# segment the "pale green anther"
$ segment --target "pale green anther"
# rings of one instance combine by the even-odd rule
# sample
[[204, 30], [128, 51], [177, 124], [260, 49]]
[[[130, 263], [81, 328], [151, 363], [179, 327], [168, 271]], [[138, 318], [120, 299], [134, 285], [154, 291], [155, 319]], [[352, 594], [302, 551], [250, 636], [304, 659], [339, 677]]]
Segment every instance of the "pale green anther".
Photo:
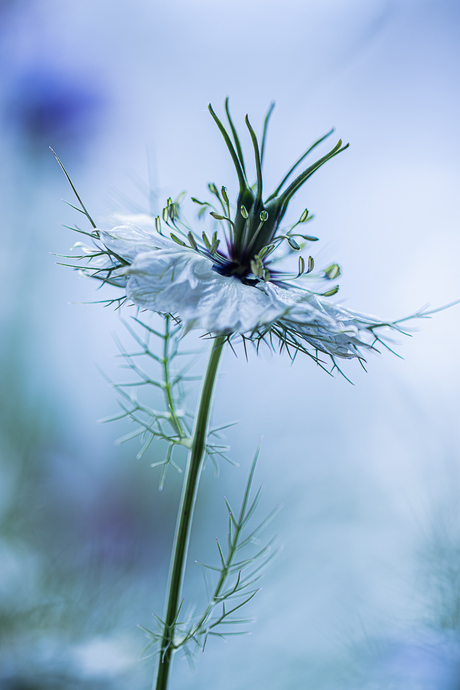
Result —
[[270, 252], [274, 245], [269, 245], [264, 247], [259, 251], [258, 256], [262, 259]]
[[313, 257], [309, 256], [308, 261], [308, 268], [307, 272], [309, 273], [313, 271], [314, 267], [314, 261]]
[[217, 240], [218, 236], [217, 231], [214, 231], [213, 233], [212, 240], [212, 244], [214, 244]]
[[305, 262], [302, 256], [299, 256], [299, 258], [298, 265], [299, 263], [298, 276], [299, 276], [303, 274], [305, 270]]
[[169, 211], [168, 207], [165, 207], [162, 212], [162, 215], [163, 221], [167, 223], [167, 222], [169, 218]]
[[243, 218], [246, 219], [247, 219], [249, 215], [247, 210], [245, 206], [243, 205], [241, 205], [240, 210], [240, 212]]
[[220, 243], [220, 240], [216, 239], [212, 244], [209, 251], [210, 251], [211, 254], [214, 254], [216, 251]]
[[269, 270], [265, 268], [263, 273], [264, 281], [267, 282], [270, 280], [270, 274]]
[[293, 238], [289, 237], [288, 240], [288, 242], [291, 248], [296, 251], [298, 251], [302, 248], [299, 245]]
[[227, 194], [227, 190], [225, 186], [222, 186], [221, 190], [222, 196], [226, 204], [229, 204], [229, 199]]
[[167, 200], [167, 205], [168, 209], [169, 207], [173, 202], [172, 203], [172, 199], [170, 196]]
[[303, 223], [307, 220], [309, 212], [308, 209], [305, 209], [303, 213], [301, 215], [299, 221], [299, 223]]
[[198, 250], [198, 246], [197, 245], [194, 237], [192, 232], [189, 232], [187, 236], [188, 236], [189, 242], [191, 246], [194, 250]]
[[160, 235], [161, 233], [161, 221], [160, 216], [156, 216], [155, 219], [155, 226], [156, 230]]
[[193, 202], [199, 205], [203, 206], [207, 206], [208, 204], [207, 202], [203, 202], [199, 200], [195, 197], [191, 197], [192, 202]]
[[210, 215], [217, 220], [221, 221], [224, 220], [225, 220], [225, 217], [223, 215], [219, 214], [216, 212], [210, 212]]
[[255, 260], [251, 260], [250, 264], [252, 273], [256, 276], [258, 277], [259, 273], [259, 267], [256, 261]]
[[205, 232], [202, 233], [203, 240], [205, 244], [207, 249], [210, 250], [211, 246], [211, 244]]
[[172, 232], [170, 235], [171, 239], [179, 245], [182, 246], [186, 247], [187, 246], [185, 242], [184, 242], [174, 234]]
[[217, 196], [219, 195], [218, 192], [216, 185], [214, 183], [210, 183], [209, 182], [208, 187], [211, 192], [212, 193]]
[[267, 252], [267, 248], [265, 247], [261, 249], [257, 256], [261, 259], [263, 259]]
[[269, 216], [268, 212], [266, 210], [262, 210], [260, 214], [260, 221], [263, 223], [267, 221]]
[[324, 273], [327, 279], [332, 280], [336, 279], [340, 274], [340, 267], [336, 264], [332, 264], [324, 270]]
[[305, 235], [301, 234], [303, 235], [297, 235], [303, 238], [304, 240], [312, 242], [318, 241], [318, 238], [313, 236]]
[[337, 284], [335, 287], [330, 290], [323, 293], [324, 298], [325, 297], [329, 297], [335, 295], [339, 291], [339, 287]]

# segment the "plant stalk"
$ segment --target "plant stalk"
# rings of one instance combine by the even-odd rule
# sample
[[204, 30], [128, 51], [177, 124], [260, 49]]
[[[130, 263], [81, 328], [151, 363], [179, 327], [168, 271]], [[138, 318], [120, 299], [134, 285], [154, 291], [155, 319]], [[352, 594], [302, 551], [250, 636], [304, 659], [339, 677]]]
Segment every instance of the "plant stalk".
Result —
[[219, 363], [225, 342], [225, 337], [216, 337], [213, 342], [202, 387], [194, 429], [191, 449], [189, 454], [177, 519], [170, 568], [164, 622], [164, 629], [156, 675], [153, 686], [154, 690], [167, 690], [169, 675], [175, 650], [174, 645], [174, 636], [179, 609], [192, 521], [198, 486], [205, 454], [207, 433], [211, 409], [214, 386]]

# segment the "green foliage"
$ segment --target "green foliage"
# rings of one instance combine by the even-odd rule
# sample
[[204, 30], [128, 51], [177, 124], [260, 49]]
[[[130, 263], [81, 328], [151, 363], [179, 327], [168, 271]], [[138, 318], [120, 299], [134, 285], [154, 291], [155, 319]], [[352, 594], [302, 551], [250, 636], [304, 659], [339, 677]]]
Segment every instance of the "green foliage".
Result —
[[[129, 324], [125, 325], [138, 347], [134, 352], [128, 352], [118, 343], [123, 367], [134, 375], [132, 380], [112, 384], [118, 393], [121, 412], [100, 421], [105, 422], [127, 419], [135, 426], [134, 430], [117, 439], [120, 444], [137, 438], [141, 446], [136, 458], [142, 458], [155, 441], [166, 442], [166, 451], [161, 460], [153, 462], [151, 466], [161, 468], [159, 487], [161, 491], [169, 467], [182, 472], [174, 455], [177, 447], [192, 449], [193, 439], [194, 415], [187, 411], [185, 401], [187, 396], [186, 383], [202, 379], [188, 374], [198, 352], [180, 351], [180, 326], [171, 315], [164, 315], [164, 331], [160, 332], [136, 316], [133, 320], [141, 330], [141, 335]], [[142, 656], [162, 655], [182, 649], [187, 656], [198, 648], [204, 650], [209, 636], [223, 637], [244, 633], [241, 627], [251, 621], [238, 615], [241, 608], [252, 600], [258, 590], [256, 584], [262, 573], [278, 552], [272, 542], [260, 547], [258, 539], [277, 511], [273, 511], [265, 520], [251, 529], [250, 523], [261, 498], [261, 489], [250, 499], [255, 468], [259, 453], [258, 449], [253, 462], [239, 513], [234, 512], [227, 500], [228, 524], [227, 542], [225, 546], [217, 539], [218, 561], [216, 565], [201, 564], [207, 576], [208, 602], [203, 611], [186, 620], [181, 619], [182, 603], [168, 625], [156, 615], [157, 629], [153, 631], [142, 628], [150, 640]], [[217, 474], [219, 457], [232, 462], [227, 453], [229, 447], [219, 442], [223, 431], [234, 423], [209, 428], [205, 448], [206, 455], [213, 463]], [[137, 394], [147, 385], [163, 392], [165, 410], [157, 410], [141, 401]], [[153, 364], [159, 376], [152, 376], [149, 364]], [[182, 365], [181, 358], [185, 356], [188, 360]]]
[[[137, 454], [137, 459], [142, 458], [155, 439], [165, 441], [167, 445], [166, 455], [161, 461], [152, 463], [152, 467], [161, 467], [159, 488], [162, 490], [168, 468], [173, 467], [178, 473], [182, 471], [173, 458], [174, 449], [178, 446], [190, 448], [191, 442], [191, 427], [190, 416], [182, 408], [183, 395], [181, 385], [192, 378], [186, 375], [187, 366], [176, 370], [174, 366], [179, 355], [177, 335], [180, 328], [172, 319], [171, 315], [165, 315], [164, 320], [164, 333], [159, 332], [135, 316], [134, 320], [142, 329], [142, 338], [127, 322], [125, 325], [130, 334], [139, 346], [139, 350], [129, 353], [118, 343], [123, 364], [121, 368], [126, 368], [135, 375], [134, 380], [120, 383], [111, 383], [120, 396], [118, 402], [121, 408], [121, 413], [99, 420], [103, 423], [126, 418], [135, 425], [135, 429], [116, 440], [120, 444], [138, 438], [142, 447]], [[145, 386], [152, 386], [162, 391], [164, 395], [166, 409], [159, 411], [139, 400], [137, 393], [138, 389]], [[160, 377], [152, 376], [141, 363], [142, 359], [148, 360], [160, 370]], [[161, 355], [156, 354], [151, 347], [152, 339], [160, 341]]]
[[[248, 634], [241, 626], [251, 623], [253, 619], [239, 616], [239, 611], [252, 600], [259, 590], [256, 585], [265, 569], [279, 553], [272, 540], [260, 548], [259, 537], [277, 513], [279, 508], [271, 512], [266, 519], [253, 528], [249, 528], [249, 524], [259, 504], [262, 487], [258, 489], [254, 498], [250, 500], [254, 474], [260, 450], [260, 445], [253, 461], [239, 512], [235, 514], [226, 498], [224, 498], [228, 514], [228, 527], [226, 548], [217, 538], [218, 561], [216, 565], [199, 564], [208, 572], [214, 575], [214, 586], [207, 579], [208, 591], [208, 603], [205, 609], [188, 620], [180, 620], [182, 604], [178, 608], [169, 635], [165, 635], [165, 622], [156, 616], [157, 629], [153, 632], [141, 626], [149, 640], [143, 652], [143, 658], [149, 658], [160, 653], [165, 654], [167, 650], [161, 648], [161, 642], [167, 636], [174, 651], [182, 649], [187, 656], [199, 649], [203, 652], [210, 636], [218, 637], [225, 640], [226, 636]], [[256, 552], [247, 554], [248, 549], [254, 550], [256, 546]]]
[[[119, 383], [110, 382], [119, 395], [118, 403], [122, 411], [99, 421], [103, 423], [126, 419], [132, 423], [135, 428], [118, 439], [116, 443], [121, 444], [135, 439], [139, 440], [141, 447], [136, 457], [140, 460], [150, 448], [154, 440], [164, 441], [167, 445], [163, 459], [151, 463], [151, 468], [161, 467], [159, 489], [163, 488], [168, 468], [173, 467], [178, 473], [183, 472], [174, 457], [176, 449], [181, 446], [189, 451], [192, 445], [194, 416], [187, 408], [185, 402], [187, 395], [184, 384], [195, 381], [201, 380], [201, 376], [188, 375], [200, 352], [180, 350], [180, 325], [167, 313], [164, 317], [164, 333], [158, 331], [139, 318], [134, 316], [133, 320], [141, 329], [141, 336], [125, 321], [125, 326], [139, 347], [136, 351], [127, 352], [121, 343], [117, 342], [123, 362], [122, 367], [134, 375], [133, 380]], [[228, 446], [219, 442], [223, 430], [232, 423], [209, 429], [206, 447], [206, 454], [213, 464], [217, 475], [219, 470], [217, 459], [222, 458], [233, 464], [227, 454]], [[165, 405], [164, 410], [157, 410], [139, 399], [138, 392], [146, 386], [152, 386], [163, 393]], [[157, 372], [152, 375], [148, 370], [151, 363]], [[182, 365], [183, 357], [188, 360]]]

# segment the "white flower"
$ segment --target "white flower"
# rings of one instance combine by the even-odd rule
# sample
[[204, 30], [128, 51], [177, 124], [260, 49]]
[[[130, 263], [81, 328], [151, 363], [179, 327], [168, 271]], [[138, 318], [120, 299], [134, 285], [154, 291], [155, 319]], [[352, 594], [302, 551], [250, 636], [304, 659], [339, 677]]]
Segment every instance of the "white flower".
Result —
[[[306, 181], [325, 163], [346, 149], [340, 141], [324, 156], [308, 167], [289, 183], [289, 178], [307, 155], [328, 136], [320, 138], [298, 160], [271, 195], [263, 197], [262, 166], [269, 112], [265, 121], [261, 146], [246, 116], [246, 123], [253, 146], [257, 179], [255, 186], [248, 183], [241, 145], [226, 104], [226, 112], [230, 127], [229, 133], [209, 105], [210, 112], [220, 131], [232, 158], [238, 178], [239, 191], [235, 207], [231, 207], [226, 188], [207, 185], [218, 204], [217, 208], [207, 201], [191, 200], [200, 206], [199, 217], [208, 211], [221, 227], [209, 236], [204, 231], [201, 236], [181, 221], [179, 203], [169, 199], [160, 219], [146, 215], [116, 216], [113, 230], [98, 230], [77, 194], [83, 212], [94, 226], [90, 235], [97, 249], [87, 250], [79, 259], [87, 261], [84, 271], [91, 276], [125, 289], [127, 297], [141, 308], [175, 315], [181, 320], [185, 332], [195, 327], [213, 335], [241, 336], [258, 344], [262, 341], [287, 349], [290, 354], [302, 350], [323, 367], [323, 354], [329, 355], [337, 368], [335, 358], [363, 358], [363, 351], [373, 349], [376, 342], [383, 343], [376, 330], [385, 326], [399, 331], [398, 322], [386, 323], [341, 307], [327, 299], [338, 291], [338, 285], [321, 293], [303, 288], [303, 280], [313, 279], [328, 282], [338, 277], [340, 270], [336, 263], [314, 275], [314, 258], [303, 259], [301, 250], [316, 238], [299, 232], [298, 227], [313, 219], [306, 208], [294, 225], [280, 228], [289, 202]], [[293, 273], [280, 272], [276, 267], [282, 246], [287, 250], [284, 257], [299, 251], [298, 270]], [[165, 236], [162, 222], [167, 225], [169, 237]]]
[[127, 277], [126, 294], [136, 305], [153, 311], [176, 314], [183, 323], [186, 331], [192, 328], [199, 328], [216, 335], [238, 333], [252, 339], [265, 335], [274, 329], [277, 333], [287, 335], [287, 342], [296, 348], [293, 338], [297, 337], [300, 344], [309, 345], [315, 350], [339, 357], [346, 358], [359, 356], [359, 347], [371, 348], [375, 338], [371, 329], [381, 323], [376, 319], [347, 310], [311, 292], [290, 286], [284, 287], [269, 281], [258, 281], [247, 285], [235, 276], [225, 276], [218, 273], [211, 258], [189, 247], [183, 247], [154, 230], [154, 221], [147, 216], [131, 216], [128, 223], [108, 231], [98, 230], [100, 240], [109, 252], [130, 263], [126, 268], [121, 269], [121, 273]]

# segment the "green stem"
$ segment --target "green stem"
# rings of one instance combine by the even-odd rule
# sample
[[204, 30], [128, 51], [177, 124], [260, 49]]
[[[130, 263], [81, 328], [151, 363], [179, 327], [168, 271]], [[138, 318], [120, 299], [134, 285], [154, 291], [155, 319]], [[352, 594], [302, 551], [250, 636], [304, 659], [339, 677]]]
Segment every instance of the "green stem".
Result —
[[226, 337], [218, 337], [214, 339], [204, 379], [196, 417], [191, 450], [189, 455], [177, 520], [170, 568], [163, 637], [160, 650], [156, 681], [154, 685], [155, 690], [166, 690], [174, 652], [174, 635], [178, 615], [192, 520], [198, 485], [205, 453], [208, 426], [211, 409], [214, 386], [219, 363]]

